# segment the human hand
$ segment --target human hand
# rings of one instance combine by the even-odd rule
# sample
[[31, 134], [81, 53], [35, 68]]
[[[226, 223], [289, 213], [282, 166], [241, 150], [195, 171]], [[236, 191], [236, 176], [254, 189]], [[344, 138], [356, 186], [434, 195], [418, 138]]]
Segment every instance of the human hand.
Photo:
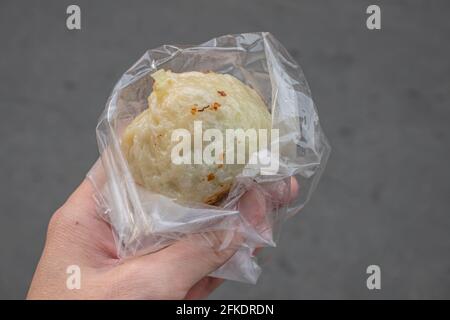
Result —
[[[124, 260], [118, 259], [111, 226], [96, 213], [96, 204], [93, 197], [94, 187], [86, 178], [61, 208], [56, 211], [49, 224], [45, 247], [28, 292], [27, 299], [198, 299], [205, 298], [221, 284], [224, 280], [207, 276], [226, 262], [238, 249], [242, 239], [239, 235], [235, 236], [228, 247], [219, 251], [197, 239], [201, 235], [192, 235], [157, 252]], [[250, 191], [242, 197], [240, 204], [241, 211], [245, 211], [248, 217], [261, 217], [265, 211], [259, 194], [255, 191]], [[78, 266], [80, 271], [80, 288], [70, 290], [66, 285], [68, 275], [65, 270], [72, 265]], [[297, 192], [297, 183], [291, 183], [291, 195]]]

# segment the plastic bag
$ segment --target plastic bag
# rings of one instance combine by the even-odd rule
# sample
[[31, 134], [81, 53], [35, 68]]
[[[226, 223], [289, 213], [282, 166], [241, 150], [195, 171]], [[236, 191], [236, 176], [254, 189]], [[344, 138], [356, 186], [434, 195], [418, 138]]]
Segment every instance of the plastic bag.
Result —
[[[218, 37], [197, 46], [180, 46], [166, 45], [146, 52], [121, 78], [115, 86], [107, 102], [106, 107], [98, 122], [97, 136], [102, 165], [106, 174], [104, 182], [91, 172], [88, 176], [97, 188], [96, 198], [100, 212], [111, 224], [116, 242], [119, 257], [124, 258], [135, 255], [143, 255], [160, 249], [193, 234], [200, 234], [206, 245], [214, 245], [216, 250], [224, 250], [236, 232], [242, 235], [243, 240], [234, 256], [210, 276], [251, 283], [255, 283], [261, 271], [253, 254], [256, 247], [274, 246], [281, 223], [287, 218], [295, 214], [305, 205], [318, 181], [329, 154], [330, 148], [319, 124], [319, 119], [305, 78], [300, 68], [280, 43], [270, 33], [246, 33]], [[248, 165], [237, 178], [227, 197], [217, 206], [181, 203], [139, 187], [134, 181], [120, 148], [121, 134], [128, 124], [147, 107], [147, 99], [152, 89], [152, 73], [162, 68], [178, 72], [210, 70], [219, 73], [231, 74], [253, 88], [262, 96], [272, 115], [272, 128], [278, 129], [279, 163], [277, 174], [264, 175]], [[256, 190], [258, 200], [266, 210], [256, 223], [239, 208], [239, 199], [250, 190]], [[300, 189], [291, 201], [287, 202], [291, 188], [292, 176]]]

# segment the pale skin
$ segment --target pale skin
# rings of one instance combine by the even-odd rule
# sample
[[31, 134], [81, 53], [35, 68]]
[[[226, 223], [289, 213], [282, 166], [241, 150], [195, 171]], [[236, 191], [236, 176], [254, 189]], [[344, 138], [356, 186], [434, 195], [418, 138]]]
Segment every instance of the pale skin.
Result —
[[[219, 251], [212, 247], [204, 244], [200, 235], [192, 235], [157, 252], [124, 260], [118, 258], [110, 225], [98, 215], [93, 195], [95, 190], [91, 182], [86, 178], [68, 199], [65, 204], [54, 213], [48, 227], [46, 243], [27, 296], [28, 299], [201, 299], [206, 297], [218, 287], [224, 280], [207, 276], [226, 262], [236, 251], [243, 239], [241, 235], [236, 234], [229, 247]], [[251, 219], [260, 220], [265, 210], [263, 196], [254, 190], [250, 190], [241, 198], [240, 207]], [[80, 266], [81, 278], [80, 289], [69, 290], [66, 285], [67, 267], [73, 265]], [[297, 183], [292, 178], [291, 189], [291, 199], [297, 192]], [[216, 232], [215, 237], [220, 241], [221, 234]], [[279, 201], [289, 201], [289, 199], [282, 199]]]

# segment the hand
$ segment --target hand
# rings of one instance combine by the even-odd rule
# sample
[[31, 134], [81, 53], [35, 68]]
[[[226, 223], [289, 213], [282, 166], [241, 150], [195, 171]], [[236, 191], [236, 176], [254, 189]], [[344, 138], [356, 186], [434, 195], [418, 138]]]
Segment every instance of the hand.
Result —
[[[216, 252], [212, 247], [204, 245], [202, 241], [196, 241], [200, 235], [192, 235], [188, 239], [177, 242], [157, 252], [124, 260], [118, 258], [111, 228], [96, 212], [96, 205], [93, 198], [94, 188], [89, 180], [85, 179], [61, 208], [56, 211], [49, 224], [45, 247], [28, 292], [27, 299], [198, 299], [205, 298], [222, 283], [222, 279], [207, 276], [227, 261], [238, 248], [243, 238], [236, 235], [227, 248]], [[257, 192], [249, 191], [242, 199], [240, 203], [242, 210], [261, 212], [261, 206], [257, 207], [261, 197]], [[68, 276], [66, 269], [72, 265], [78, 265], [81, 277], [80, 289], [69, 290], [66, 284]], [[296, 194], [297, 184], [292, 182], [292, 190], [291, 194]]]

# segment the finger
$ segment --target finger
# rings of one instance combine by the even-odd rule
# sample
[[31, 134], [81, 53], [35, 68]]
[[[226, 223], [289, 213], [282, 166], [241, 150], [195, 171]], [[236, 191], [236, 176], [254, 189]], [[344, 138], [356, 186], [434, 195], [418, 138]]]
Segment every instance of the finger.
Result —
[[290, 201], [294, 200], [298, 193], [298, 184], [296, 179], [292, 177], [289, 179], [285, 179], [280, 181], [268, 183], [263, 185], [257, 185], [250, 189], [238, 204], [238, 210], [240, 211], [241, 215], [247, 222], [247, 227], [253, 228], [265, 243], [272, 244], [273, 242], [272, 226], [276, 223], [278, 208], [289, 203]]
[[296, 178], [295, 177], [291, 177], [291, 182], [290, 195], [288, 200], [288, 204], [289, 203], [293, 202], [298, 195], [299, 195], [300, 187], [298, 182]]
[[190, 289], [185, 298], [185, 299], [192, 300], [204, 299], [207, 297], [224, 282], [224, 279], [212, 277], [209, 277], [209, 276], [202, 279]]
[[252, 226], [257, 229], [258, 229], [265, 220], [267, 209], [267, 203], [265, 193], [262, 189], [254, 188], [248, 191], [241, 199], [238, 204], [238, 209], [242, 217]]
[[[139, 262], [144, 270], [146, 265], [151, 264], [157, 264], [163, 268], [164, 272], [169, 279], [176, 279], [175, 283], [171, 284], [186, 293], [197, 283], [202, 279], [217, 269], [233, 256], [242, 243], [243, 239], [241, 235], [235, 231], [229, 230], [230, 231], [216, 232], [206, 237], [202, 234], [198, 234], [190, 235], [168, 247], [153, 254], [141, 257]], [[225, 239], [231, 235], [231, 239], [225, 249], [220, 247]]]
[[268, 197], [274, 204], [281, 205], [285, 205], [291, 203], [298, 196], [299, 190], [299, 185], [295, 177], [289, 177], [291, 178], [281, 180], [276, 182], [266, 183], [261, 186], [263, 191], [267, 193]]
[[297, 197], [299, 189], [297, 180], [292, 176], [290, 179], [273, 182], [262, 185], [258, 185], [254, 187], [247, 192], [246, 197], [242, 198], [238, 205], [238, 209], [243, 216], [253, 227], [260, 227], [263, 222], [262, 228], [266, 226], [267, 219], [267, 214], [273, 209], [290, 203]]

